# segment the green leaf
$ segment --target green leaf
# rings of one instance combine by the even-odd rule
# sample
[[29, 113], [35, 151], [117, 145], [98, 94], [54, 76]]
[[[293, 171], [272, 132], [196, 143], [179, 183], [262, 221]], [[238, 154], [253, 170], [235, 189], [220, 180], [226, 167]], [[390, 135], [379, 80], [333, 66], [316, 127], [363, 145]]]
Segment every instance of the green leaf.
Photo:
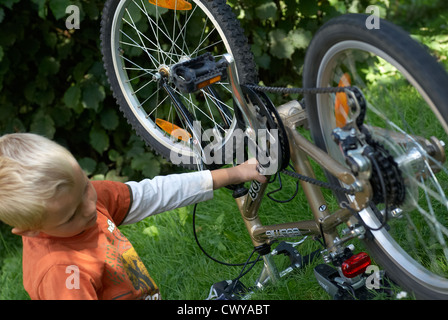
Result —
[[228, 250], [226, 246], [221, 242], [219, 242], [216, 244], [216, 248], [220, 251], [226, 251]]
[[25, 132], [28, 130], [19, 118], [11, 118], [14, 119], [7, 122], [6, 122], [0, 126], [1, 127], [3, 128], [5, 133], [8, 132]]
[[56, 131], [53, 119], [43, 111], [38, 111], [33, 118], [32, 122], [30, 126], [30, 131], [37, 134], [44, 136], [50, 139], [53, 139], [55, 131]]
[[118, 126], [119, 122], [119, 118], [115, 110], [113, 109], [106, 109], [101, 112], [100, 119], [101, 124], [105, 129], [110, 130], [115, 130]]
[[78, 162], [80, 166], [84, 171], [87, 174], [85, 175], [89, 175], [91, 174], [95, 171], [97, 164], [95, 160], [89, 157], [85, 157], [80, 159], [79, 158]]
[[188, 207], [180, 207], [182, 208], [178, 208], [177, 210], [180, 222], [180, 225], [184, 226], [185, 225], [187, 221], [190, 216], [189, 212], [187, 208]]
[[76, 109], [76, 108], [80, 103], [81, 94], [81, 90], [79, 86], [78, 85], [74, 85], [70, 87], [69, 87], [65, 93], [63, 97], [63, 101], [65, 105], [72, 109]]
[[288, 38], [292, 43], [295, 48], [299, 49], [303, 49], [307, 48], [311, 40], [312, 36], [311, 32], [303, 29], [294, 29], [296, 30], [291, 30], [288, 34]]
[[82, 102], [82, 103], [85, 108], [89, 108], [94, 110], [97, 111], [99, 110], [99, 103], [103, 101], [105, 97], [105, 92], [104, 87], [96, 83], [89, 82], [85, 88], [83, 89]]
[[288, 38], [284, 30], [280, 29], [276, 29], [268, 33], [270, 45], [270, 53], [274, 56], [280, 59], [290, 59], [295, 50], [294, 46]]
[[255, 9], [256, 15], [259, 19], [264, 20], [271, 19], [269, 18], [275, 19], [277, 14], [277, 8], [276, 4], [272, 1], [265, 2], [267, 3], [262, 4]]
[[56, 20], [58, 20], [62, 18], [66, 15], [66, 9], [70, 4], [71, 6], [71, 1], [69, 0], [50, 0], [49, 3], [50, 10], [51, 10]]
[[90, 58], [85, 58], [84, 60], [77, 63], [73, 70], [72, 74], [74, 78], [75, 81], [78, 82], [82, 81], [86, 74], [88, 69], [90, 68], [93, 63], [91, 59]]
[[95, 150], [101, 154], [109, 147], [109, 138], [107, 134], [103, 129], [99, 128], [93, 127], [90, 132], [89, 136], [91, 145]]
[[108, 155], [109, 159], [110, 160], [114, 162], [118, 161], [119, 160], [121, 156], [119, 152], [113, 149], [112, 149], [108, 151]]
[[124, 183], [124, 182], [128, 181], [128, 177], [124, 176], [120, 176], [117, 171], [118, 170], [112, 170], [108, 171], [105, 177], [105, 180], [112, 181], [116, 181]]
[[148, 152], [141, 154], [134, 157], [131, 161], [131, 168], [135, 170], [141, 171], [144, 176], [151, 178], [159, 174], [160, 170], [160, 163], [155, 159], [153, 154]]
[[143, 230], [143, 234], [144, 234], [150, 237], [158, 238], [160, 233], [159, 232], [158, 228], [155, 226], [153, 225], [148, 227]]

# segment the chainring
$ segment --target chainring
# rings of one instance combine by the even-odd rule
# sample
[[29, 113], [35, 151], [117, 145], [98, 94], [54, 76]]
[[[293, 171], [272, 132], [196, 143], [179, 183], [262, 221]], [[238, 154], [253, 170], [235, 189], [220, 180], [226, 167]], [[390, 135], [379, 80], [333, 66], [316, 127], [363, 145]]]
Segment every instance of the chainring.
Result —
[[[266, 134], [266, 145], [269, 146], [264, 150], [259, 151], [268, 153], [270, 154], [266, 154], [269, 161], [268, 163], [262, 164], [262, 167], [269, 167], [272, 163], [276, 163], [276, 172], [283, 171], [288, 166], [290, 158], [289, 142], [287, 136], [286, 131], [278, 113], [273, 103], [265, 93], [260, 91], [255, 91], [247, 86], [241, 84], [242, 91], [249, 103], [253, 105], [257, 113], [257, 117], [260, 122], [263, 123], [268, 133], [272, 133], [276, 129], [278, 140], [272, 145]], [[235, 113], [241, 122], [242, 117], [236, 112]], [[276, 148], [273, 153], [268, 152], [273, 150], [272, 147]], [[260, 137], [258, 132], [256, 137]]]

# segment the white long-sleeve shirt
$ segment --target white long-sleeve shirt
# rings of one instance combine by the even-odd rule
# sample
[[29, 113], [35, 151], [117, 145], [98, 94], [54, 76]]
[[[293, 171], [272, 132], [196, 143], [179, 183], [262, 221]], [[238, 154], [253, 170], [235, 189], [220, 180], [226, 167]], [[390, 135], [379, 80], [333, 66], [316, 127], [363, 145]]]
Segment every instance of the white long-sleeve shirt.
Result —
[[135, 223], [149, 216], [181, 207], [212, 199], [213, 197], [213, 182], [211, 172], [209, 170], [187, 173], [175, 174], [164, 176], [158, 176], [152, 179], [145, 179], [139, 182], [125, 182], [130, 188], [132, 195], [132, 202], [130, 210], [123, 222], [123, 225]]

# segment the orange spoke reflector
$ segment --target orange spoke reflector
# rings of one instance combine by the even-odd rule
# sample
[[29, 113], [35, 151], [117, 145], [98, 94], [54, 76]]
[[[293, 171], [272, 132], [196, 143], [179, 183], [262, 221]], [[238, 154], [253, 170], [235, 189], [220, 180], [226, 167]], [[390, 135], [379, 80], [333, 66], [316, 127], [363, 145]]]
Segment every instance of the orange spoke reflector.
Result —
[[[335, 107], [335, 111], [336, 125], [337, 127], [341, 127], [346, 126], [349, 109], [347, 96], [346, 93], [342, 92], [338, 92], [337, 94], [336, 92]], [[344, 73], [339, 82], [338, 87], [343, 87], [352, 85], [351, 84], [351, 79], [349, 74], [348, 73]]]
[[176, 138], [183, 141], [187, 141], [191, 139], [191, 135], [185, 130], [174, 124], [162, 119], [158, 118], [156, 120], [156, 124], [164, 131]]
[[157, 6], [169, 9], [178, 10], [183, 10], [187, 11], [192, 9], [192, 5], [188, 2], [184, 0], [149, 0], [149, 4], [150, 3]]
[[217, 76], [202, 82], [197, 85], [197, 88], [200, 89], [201, 89], [209, 85], [219, 81], [221, 80], [221, 76]]

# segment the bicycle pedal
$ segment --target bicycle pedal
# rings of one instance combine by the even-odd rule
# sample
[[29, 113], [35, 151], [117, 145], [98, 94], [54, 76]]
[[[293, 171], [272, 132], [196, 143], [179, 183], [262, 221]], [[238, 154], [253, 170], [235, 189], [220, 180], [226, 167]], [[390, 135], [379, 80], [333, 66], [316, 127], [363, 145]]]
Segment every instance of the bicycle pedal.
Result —
[[215, 60], [211, 53], [207, 53], [197, 57], [177, 64], [171, 67], [171, 82], [183, 93], [193, 93], [212, 84], [225, 79], [226, 73], [227, 63], [225, 59], [215, 62]]

